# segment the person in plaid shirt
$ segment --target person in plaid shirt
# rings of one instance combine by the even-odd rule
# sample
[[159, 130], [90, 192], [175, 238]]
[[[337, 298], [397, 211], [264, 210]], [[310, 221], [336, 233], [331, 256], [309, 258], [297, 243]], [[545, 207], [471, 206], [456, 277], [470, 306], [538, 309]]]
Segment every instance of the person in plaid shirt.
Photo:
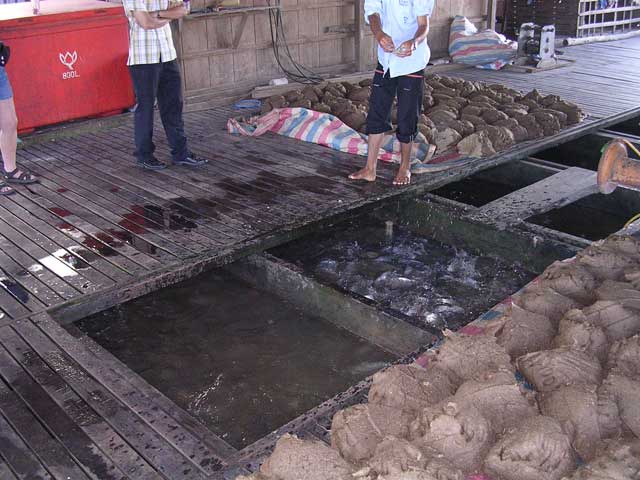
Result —
[[154, 106], [157, 98], [161, 118], [170, 147], [174, 164], [192, 166], [203, 165], [206, 161], [195, 157], [188, 149], [183, 120], [183, 101], [181, 76], [171, 32], [170, 21], [184, 16], [189, 12], [183, 1], [171, 2], [167, 0], [123, 0], [123, 6], [129, 22], [129, 55], [127, 64], [132, 78], [137, 101], [134, 117], [135, 156], [139, 165], [145, 169], [158, 170], [166, 168], [165, 164], [158, 161], [153, 155], [155, 148], [152, 138], [153, 134]]

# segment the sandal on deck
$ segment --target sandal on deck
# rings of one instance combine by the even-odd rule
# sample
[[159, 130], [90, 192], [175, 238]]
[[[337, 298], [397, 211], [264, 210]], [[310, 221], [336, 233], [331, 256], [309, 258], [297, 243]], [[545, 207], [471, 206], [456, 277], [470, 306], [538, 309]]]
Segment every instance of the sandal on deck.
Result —
[[25, 185], [32, 184], [38, 182], [38, 179], [30, 172], [24, 168], [16, 167], [13, 171], [9, 172], [3, 169], [2, 169], [4, 177], [7, 183], [20, 184]]
[[10, 195], [15, 193], [15, 190], [11, 187], [6, 182], [0, 181], [0, 196], [5, 196]]

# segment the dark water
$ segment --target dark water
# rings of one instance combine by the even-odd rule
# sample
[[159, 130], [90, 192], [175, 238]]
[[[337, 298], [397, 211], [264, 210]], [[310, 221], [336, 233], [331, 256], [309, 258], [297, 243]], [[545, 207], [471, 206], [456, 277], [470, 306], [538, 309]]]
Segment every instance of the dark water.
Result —
[[528, 222], [589, 240], [595, 241], [602, 239], [623, 228], [625, 224], [633, 214], [618, 215], [612, 212], [589, 207], [577, 202], [567, 206], [528, 218]]
[[610, 130], [637, 136], [640, 136], [640, 117], [636, 117], [631, 119], [615, 125], [607, 128]]
[[292, 306], [252, 287], [223, 272], [213, 272], [163, 290], [78, 322], [78, 327], [183, 408], [236, 448], [242, 448], [383, 367], [393, 360], [392, 356], [323, 320], [306, 315]]
[[601, 137], [594, 135], [587, 135], [577, 139], [537, 153], [533, 155], [536, 158], [553, 162], [567, 166], [573, 166], [595, 171], [597, 170], [603, 147], [611, 140], [609, 138]]
[[272, 253], [299, 266], [308, 274], [327, 284], [335, 285], [373, 300], [383, 306], [413, 317], [421, 322], [441, 328], [456, 329], [474, 319], [533, 279], [535, 275], [518, 265], [512, 265], [488, 256], [476, 256], [464, 250], [429, 239], [417, 236], [408, 230], [396, 226], [391, 240], [387, 240], [384, 222], [368, 218], [352, 225], [273, 249]]
[[521, 186], [514, 186], [501, 183], [475, 179], [470, 177], [457, 182], [451, 183], [431, 192], [433, 194], [469, 205], [480, 207], [522, 188]]

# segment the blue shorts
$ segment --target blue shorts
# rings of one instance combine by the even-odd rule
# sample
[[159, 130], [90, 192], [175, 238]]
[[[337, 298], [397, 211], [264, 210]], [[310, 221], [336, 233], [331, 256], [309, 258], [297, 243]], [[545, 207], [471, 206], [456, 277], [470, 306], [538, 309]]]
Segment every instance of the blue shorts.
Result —
[[12, 88], [4, 67], [0, 67], [0, 100], [5, 100], [13, 98], [13, 93]]

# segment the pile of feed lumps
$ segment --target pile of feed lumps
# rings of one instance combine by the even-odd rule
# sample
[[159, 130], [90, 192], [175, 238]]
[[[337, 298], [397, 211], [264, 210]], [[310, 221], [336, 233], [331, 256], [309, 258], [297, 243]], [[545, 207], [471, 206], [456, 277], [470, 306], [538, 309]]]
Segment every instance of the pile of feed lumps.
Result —
[[541, 276], [499, 309], [503, 314], [488, 320], [479, 320], [456, 333], [446, 332], [445, 340], [411, 365], [396, 365], [374, 375], [367, 402], [344, 409], [333, 417], [330, 445], [289, 435], [280, 438], [272, 454], [250, 480], [579, 480], [640, 480], [640, 241], [628, 236], [616, 235], [588, 247], [571, 260], [551, 264]]
[[[439, 154], [455, 150], [464, 155], [478, 157], [487, 156], [506, 149], [520, 142], [537, 139], [559, 133], [561, 129], [580, 122], [584, 115], [578, 106], [555, 95], [542, 95], [536, 90], [525, 93], [497, 84], [489, 85], [452, 77], [430, 75], [425, 78], [424, 114], [420, 116], [418, 128], [425, 141], [435, 146]], [[356, 84], [348, 82], [328, 82], [269, 97], [263, 101], [262, 112], [266, 113], [276, 108], [299, 107], [335, 115], [348, 126], [362, 133], [366, 133], [366, 119], [373, 80], [367, 79]], [[397, 105], [393, 105], [390, 122], [395, 126], [397, 119]]]

